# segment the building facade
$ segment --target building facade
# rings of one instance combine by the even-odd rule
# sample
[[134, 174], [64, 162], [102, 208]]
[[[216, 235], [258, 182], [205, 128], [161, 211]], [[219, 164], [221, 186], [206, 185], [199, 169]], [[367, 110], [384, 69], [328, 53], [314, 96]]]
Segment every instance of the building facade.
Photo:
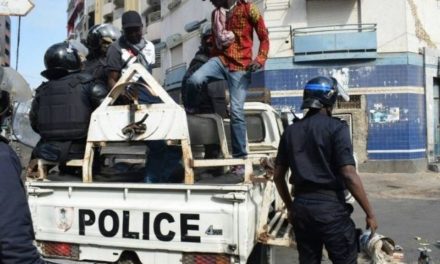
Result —
[[0, 65], [2, 66], [6, 66], [6, 67], [10, 66], [10, 59], [11, 37], [11, 24], [10, 17], [8, 16], [0, 16]]
[[[302, 89], [307, 80], [318, 75], [339, 74], [349, 88], [350, 102], [338, 102], [335, 112], [349, 122], [355, 150], [361, 171], [410, 172], [425, 170], [428, 166], [436, 170], [436, 163], [440, 160], [439, 93], [440, 21], [437, 17], [440, 10], [440, 2], [436, 0], [386, 0], [254, 0], [264, 17], [270, 33], [270, 54], [264, 70], [253, 74], [251, 87], [265, 87], [271, 90], [273, 106], [281, 110], [291, 109], [297, 113], [301, 113]], [[209, 1], [191, 0], [145, 0], [133, 2], [131, 8], [140, 12], [145, 20], [145, 37], [156, 44], [158, 64], [152, 73], [167, 90], [178, 89], [186, 68], [199, 46], [201, 29], [208, 24], [213, 7]], [[86, 2], [88, 20], [92, 17], [89, 7], [94, 7], [94, 23], [111, 22], [120, 27], [118, 20], [124, 9], [116, 8], [122, 2], [126, 5], [129, 1], [104, 1], [111, 5], [101, 13], [97, 12], [99, 4]], [[111, 14], [112, 20], [99, 19], [111, 16], [105, 14]], [[253, 50], [258, 48], [257, 40]]]

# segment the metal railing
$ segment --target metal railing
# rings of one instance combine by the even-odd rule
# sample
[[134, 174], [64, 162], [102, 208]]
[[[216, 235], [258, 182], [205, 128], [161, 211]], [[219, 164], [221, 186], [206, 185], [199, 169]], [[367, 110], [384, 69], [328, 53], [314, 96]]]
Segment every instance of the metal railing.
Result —
[[285, 9], [290, 8], [291, 4], [289, 3], [292, 1], [288, 0], [265, 0], [264, 2], [264, 6], [265, 10], [272, 10]]
[[165, 72], [165, 89], [168, 90], [172, 88], [181, 83], [185, 73], [187, 64], [185, 63], [181, 63], [168, 68]]
[[161, 19], [161, 10], [157, 11], [155, 11], [150, 13], [149, 15], [148, 13], [148, 20], [149, 24], [157, 21]]
[[342, 33], [349, 32], [375, 32], [377, 29], [377, 24], [371, 23], [369, 24], [355, 24], [335, 25], [311, 27], [296, 28], [292, 30], [292, 36], [299, 35], [319, 34], [326, 33], [334, 33], [338, 32]]

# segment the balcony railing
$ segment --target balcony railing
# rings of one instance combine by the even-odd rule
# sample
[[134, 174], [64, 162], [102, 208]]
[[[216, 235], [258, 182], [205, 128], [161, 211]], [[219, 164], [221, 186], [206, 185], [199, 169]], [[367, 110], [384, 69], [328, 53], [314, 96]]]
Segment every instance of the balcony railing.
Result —
[[292, 34], [293, 38], [294, 57], [295, 62], [315, 61], [324, 60], [359, 59], [375, 59], [377, 56], [377, 45], [376, 24], [350, 24], [346, 25], [340, 25], [316, 27], [300, 28], [294, 29]]
[[161, 11], [159, 10], [160, 11], [155, 11], [148, 14], [148, 23], [150, 24], [160, 20], [161, 18]]
[[169, 91], [170, 90], [181, 87], [181, 83], [184, 76], [186, 72], [186, 63], [182, 63], [171, 67], [166, 70], [165, 77], [165, 90]]

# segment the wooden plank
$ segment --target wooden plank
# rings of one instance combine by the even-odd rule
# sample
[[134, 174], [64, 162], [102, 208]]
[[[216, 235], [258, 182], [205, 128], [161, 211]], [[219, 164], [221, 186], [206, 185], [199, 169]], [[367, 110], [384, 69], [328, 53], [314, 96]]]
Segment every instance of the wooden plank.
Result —
[[37, 164], [38, 168], [38, 172], [39, 176], [38, 179], [45, 180], [47, 176], [47, 172], [46, 167], [44, 163], [44, 160], [40, 159], [38, 159]]
[[244, 159], [204, 159], [202, 160], [192, 160], [192, 167], [210, 167], [225, 166], [244, 165], [245, 165], [247, 161]]
[[83, 160], [70, 160], [66, 162], [67, 167], [68, 166], [81, 167], [83, 166]]
[[87, 142], [84, 157], [83, 164], [82, 166], [83, 182], [87, 182], [88, 183], [92, 182], [92, 167], [94, 155], [93, 143], [91, 142]]
[[248, 159], [246, 159], [245, 162], [245, 167], [244, 178], [244, 182], [248, 183], [251, 182], [251, 176], [253, 175], [253, 171], [252, 160]]
[[185, 184], [194, 184], [194, 174], [192, 166], [191, 167], [192, 155], [191, 148], [189, 144], [188, 140], [181, 140], [182, 152], [182, 157], [184, 166], [185, 176], [185, 181], [184, 179]]

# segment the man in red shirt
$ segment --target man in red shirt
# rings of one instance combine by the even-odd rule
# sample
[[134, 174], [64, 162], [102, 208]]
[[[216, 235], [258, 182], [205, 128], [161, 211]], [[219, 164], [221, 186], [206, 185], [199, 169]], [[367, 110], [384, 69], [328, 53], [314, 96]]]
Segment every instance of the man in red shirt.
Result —
[[[195, 113], [200, 103], [200, 93], [204, 85], [209, 82], [215, 80], [227, 80], [229, 88], [231, 105], [231, 130], [232, 154], [234, 158], [246, 158], [247, 154], [246, 145], [246, 126], [244, 112], [244, 104], [246, 97], [246, 91], [250, 83], [251, 72], [261, 68], [266, 61], [269, 48], [269, 44], [268, 31], [265, 25], [262, 15], [255, 5], [244, 0], [209, 0], [216, 7], [212, 14], [213, 35], [216, 45], [214, 53], [216, 55], [206, 63], [190, 77], [187, 83], [188, 87], [188, 97], [190, 104], [187, 108], [188, 113]], [[258, 54], [254, 60], [252, 55], [253, 39], [253, 33], [255, 29], [260, 42]], [[237, 166], [232, 169], [233, 174], [243, 175], [244, 171], [244, 166]]]

